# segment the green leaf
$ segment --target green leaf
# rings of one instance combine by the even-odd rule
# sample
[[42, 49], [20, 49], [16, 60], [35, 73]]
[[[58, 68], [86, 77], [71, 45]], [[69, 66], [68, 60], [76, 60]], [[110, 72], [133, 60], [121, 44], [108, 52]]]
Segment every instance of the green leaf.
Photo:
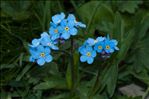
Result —
[[136, 73], [132, 71], [129, 72], [135, 77], [148, 85], [149, 85], [149, 78], [148, 71], [146, 70], [144, 70], [138, 73]]
[[120, 44], [122, 40], [123, 42], [124, 36], [124, 23], [120, 14], [120, 13], [117, 12], [115, 15], [115, 17], [113, 27], [113, 33], [111, 35], [113, 36], [111, 37], [119, 41]]
[[48, 77], [47, 75], [59, 76], [57, 77], [59, 77], [61, 73], [60, 73], [58, 69], [58, 65], [54, 62], [49, 62], [51, 63], [46, 63], [45, 65], [41, 67], [37, 65], [35, 65], [35, 66], [29, 73], [30, 76], [34, 77], [40, 79], [38, 78], [44, 79]]
[[36, 4], [32, 5], [35, 7], [34, 12], [34, 14], [42, 28], [43, 31], [47, 31], [47, 30], [49, 27], [51, 12], [51, 3], [52, 5], [51, 1], [40, 1], [37, 3], [38, 2], [33, 2]]
[[99, 24], [101, 24], [102, 21], [107, 21], [105, 22], [112, 21], [113, 21], [113, 12], [110, 8], [110, 7], [104, 4], [103, 5], [101, 1], [91, 1], [89, 2], [88, 2], [80, 7], [80, 8], [77, 9], [77, 11], [80, 16], [84, 21], [87, 25], [87, 31], [88, 35], [85, 35], [85, 39], [86, 38], [93, 36], [93, 34], [96, 28]]
[[107, 72], [109, 77], [108, 76], [107, 83], [107, 90], [111, 98], [113, 96], [116, 86], [117, 82], [118, 70], [118, 66], [119, 65], [115, 64], [112, 66], [111, 67], [109, 72]]
[[133, 38], [135, 34], [134, 29], [130, 29], [132, 30], [128, 31], [126, 38], [124, 35], [123, 40], [121, 43], [120, 48], [120, 49], [117, 55], [118, 63], [122, 60], [124, 59], [127, 54], [128, 51], [131, 46], [132, 43], [134, 39]]
[[58, 95], [52, 96], [51, 96], [47, 99], [68, 99], [69, 94], [67, 93], [63, 93]]
[[16, 78], [16, 81], [20, 81], [21, 79], [25, 74], [26, 73], [27, 73], [32, 66], [33, 65], [29, 64], [27, 65], [23, 68], [23, 69], [18, 75]]
[[125, 11], [129, 13], [134, 13], [138, 7], [138, 5], [142, 3], [142, 1], [121, 1], [121, 4], [119, 5], [119, 9], [121, 12], [125, 12]]
[[148, 23], [149, 19], [149, 13], [148, 12], [144, 10], [139, 10], [141, 11], [138, 11], [134, 17], [134, 19], [133, 24], [135, 28], [135, 31], [138, 35], [134, 38], [137, 38], [134, 40], [138, 41], [138, 40], [143, 38], [144, 37], [145, 37], [147, 30], [148, 32], [149, 26], [149, 21]]
[[5, 69], [13, 68], [17, 65], [15, 64], [1, 64], [0, 66], [0, 70]]
[[57, 77], [53, 77], [51, 78], [47, 81], [42, 82], [34, 87], [35, 90], [45, 90], [53, 88], [58, 89], [67, 89], [66, 86], [66, 84], [65, 79]]
[[104, 85], [105, 83], [107, 87], [107, 91], [110, 97], [112, 97], [114, 93], [116, 86], [118, 75], [118, 65], [119, 64], [115, 63], [111, 65], [109, 69], [108, 67], [108, 69], [105, 73], [102, 79], [102, 84]]
[[98, 95], [98, 94], [92, 97], [94, 98], [91, 99], [108, 99], [108, 97], [103, 95]]
[[27, 10], [29, 7], [31, 3], [30, 1], [19, 1], [15, 2], [11, 1], [2, 1], [1, 4], [2, 12], [8, 15], [9, 17], [10, 15], [13, 19], [18, 20], [23, 20], [28, 18], [29, 16], [29, 12]]
[[130, 54], [132, 54], [129, 58], [129, 60], [133, 62], [133, 67], [136, 72], [139, 72], [145, 69], [149, 70], [149, 60], [148, 62], [149, 56], [148, 57], [149, 53], [149, 49], [148, 46], [149, 38], [145, 38], [145, 39], [141, 41], [141, 40], [135, 43], [137, 44], [132, 48], [132, 53]]

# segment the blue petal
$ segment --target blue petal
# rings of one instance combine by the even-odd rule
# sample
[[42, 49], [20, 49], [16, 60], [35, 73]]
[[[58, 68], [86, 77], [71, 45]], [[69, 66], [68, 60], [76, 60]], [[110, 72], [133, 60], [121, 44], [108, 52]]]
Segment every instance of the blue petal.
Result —
[[36, 47], [40, 44], [40, 39], [34, 39], [32, 40], [32, 44], [35, 48]]
[[67, 19], [68, 21], [71, 20], [76, 20], [75, 16], [73, 14], [69, 14]]
[[111, 48], [109, 51], [111, 53], [115, 52], [113, 51], [115, 50]]
[[35, 49], [37, 48], [30, 47], [29, 50], [30, 53], [33, 58], [36, 59], [39, 57], [39, 54], [37, 50]]
[[41, 35], [41, 37], [45, 37], [49, 36], [47, 32], [43, 32]]
[[31, 62], [35, 62], [35, 59], [31, 56], [30, 55], [29, 61]]
[[110, 41], [114, 43], [114, 45], [116, 45], [118, 44], [118, 41], [116, 40], [112, 40]]
[[117, 47], [115, 47], [115, 50], [119, 50], [119, 48]]
[[87, 59], [87, 63], [90, 64], [92, 64], [94, 60], [94, 59], [90, 57], [90, 58]]
[[86, 47], [83, 46], [79, 47], [79, 51], [81, 54], [85, 54], [86, 52], [85, 48]]
[[51, 35], [55, 34], [54, 30], [56, 29], [54, 27], [50, 27], [49, 32], [50, 36]]
[[114, 49], [105, 49], [105, 52], [108, 53], [113, 53], [114, 51]]
[[53, 16], [52, 19], [53, 23], [57, 24], [61, 22], [60, 18], [57, 16]]
[[41, 66], [45, 64], [45, 60], [43, 58], [39, 58], [37, 61], [37, 65], [38, 64]]
[[54, 34], [56, 35], [51, 35], [51, 39], [54, 40], [58, 39], [60, 36], [59, 34]]
[[59, 48], [57, 46], [53, 45], [50, 47], [54, 50], [58, 50]]
[[45, 47], [44, 52], [47, 54], [49, 54], [51, 51], [49, 47]]
[[37, 51], [42, 52], [44, 51], [44, 47], [41, 45], [40, 44], [37, 48]]
[[76, 35], [78, 31], [77, 30], [76, 28], [71, 28], [69, 32], [70, 32], [71, 35]]
[[65, 39], [69, 39], [70, 38], [70, 34], [67, 32], [65, 32], [60, 36]]
[[71, 21], [68, 21], [68, 26], [69, 28], [73, 28], [75, 26], [75, 22], [73, 20], [69, 20]]
[[57, 14], [53, 16], [52, 15], [52, 19], [53, 23], [57, 24], [61, 22], [65, 17], [65, 14], [63, 13], [59, 14]]
[[80, 22], [76, 22], [76, 26], [78, 26], [82, 28], [86, 28], [86, 25]]
[[47, 55], [45, 58], [46, 63], [47, 62], [51, 62], [53, 59], [51, 55]]
[[51, 40], [49, 38], [45, 37], [46, 38], [42, 38], [41, 43], [43, 46], [48, 46], [48, 43], [51, 43]]
[[92, 46], [96, 43], [94, 43], [94, 39], [90, 38], [88, 38], [86, 42], [91, 46]]
[[108, 52], [108, 51], [105, 47], [104, 50], [107, 54]]
[[91, 46], [87, 46], [86, 48], [86, 52], [87, 51], [91, 52], [93, 49]]
[[58, 33], [61, 33], [63, 30], [62, 26], [58, 26], [57, 29], [58, 29]]
[[83, 55], [83, 56], [80, 57], [80, 61], [83, 62], [87, 61], [87, 57]]
[[50, 22], [50, 26], [53, 27], [57, 27], [57, 24], [56, 24], [52, 22]]
[[60, 25], [65, 27], [67, 24], [67, 20], [65, 19], [61, 21]]
[[96, 57], [96, 52], [94, 51], [91, 52], [92, 57]]
[[96, 41], [97, 39], [97, 42], [101, 42], [101, 41], [105, 40], [105, 37], [97, 37]]
[[65, 17], [65, 14], [62, 12], [61, 11], [60, 18], [62, 21]]
[[96, 50], [98, 53], [100, 53], [104, 50], [101, 49]]

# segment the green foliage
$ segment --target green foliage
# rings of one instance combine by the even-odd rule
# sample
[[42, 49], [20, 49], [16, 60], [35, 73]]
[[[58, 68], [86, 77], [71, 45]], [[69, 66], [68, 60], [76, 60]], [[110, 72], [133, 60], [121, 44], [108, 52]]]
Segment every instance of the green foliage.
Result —
[[[0, 55], [1, 55], [0, 60], [1, 65], [0, 68], [1, 75], [0, 86], [0, 95], [2, 99], [16, 98], [23, 99], [141, 99], [145, 99], [149, 92], [148, 88], [149, 84], [149, 13], [147, 1], [114, 1], [76, 0], [67, 0], [33, 1], [6, 1], [2, 0], [1, 3], [1, 16]], [[62, 11], [67, 13], [74, 12], [78, 19], [83, 21], [88, 27], [84, 30], [79, 32], [77, 36], [67, 41], [63, 44], [59, 45], [61, 50], [54, 52], [52, 56], [54, 56], [54, 61], [45, 65], [41, 67], [34, 63], [29, 63], [28, 43], [34, 38], [39, 37], [41, 32], [48, 31], [51, 16]], [[81, 63], [79, 60], [78, 46], [82, 44], [84, 40], [85, 40], [89, 37], [106, 36], [108, 33], [112, 39], [117, 39], [119, 43], [118, 46], [120, 49], [119, 51], [114, 53], [110, 58], [104, 61], [97, 57], [92, 65], [89, 65], [85, 63]], [[121, 93], [120, 89], [122, 86], [133, 83], [138, 85], [143, 88], [144, 92], [143, 96], [129, 97], [126, 95]]]

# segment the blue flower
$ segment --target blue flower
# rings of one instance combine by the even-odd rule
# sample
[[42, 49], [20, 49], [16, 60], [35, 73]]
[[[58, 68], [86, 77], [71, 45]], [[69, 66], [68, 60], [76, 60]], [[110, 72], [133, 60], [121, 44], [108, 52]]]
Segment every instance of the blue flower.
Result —
[[71, 22], [71, 21], [68, 22], [67, 20], [63, 20], [61, 23], [61, 25], [63, 29], [63, 31], [61, 37], [65, 39], [69, 39], [71, 35], [76, 35], [78, 31]]
[[49, 30], [49, 34], [50, 34], [52, 40], [54, 40], [59, 39], [62, 32], [62, 27], [60, 26], [51, 26]]
[[80, 22], [76, 21], [76, 19], [74, 15], [73, 14], [69, 14], [67, 20], [69, 21], [73, 24], [75, 25], [73, 26], [84, 28], [86, 28], [86, 25]]
[[86, 62], [86, 60], [88, 64], [92, 64], [94, 60], [95, 55], [96, 57], [96, 52], [93, 50], [91, 46], [82, 46], [84, 47], [80, 48], [80, 52], [82, 55], [80, 58], [81, 63], [82, 62]]
[[114, 42], [108, 39], [107, 38], [104, 42], [104, 49], [106, 53], [113, 53], [115, 48], [116, 47]]
[[59, 14], [55, 14], [57, 15], [52, 16], [52, 20], [54, 24], [58, 24], [65, 18], [65, 14], [62, 12]]
[[104, 44], [104, 42], [102, 41], [98, 42], [97, 42], [94, 47], [95, 50], [99, 53], [103, 52]]
[[57, 43], [52, 40], [51, 39], [49, 35], [45, 32], [41, 34], [41, 43], [44, 47], [45, 46], [49, 47], [54, 50], [58, 50], [59, 49], [55, 44]]
[[35, 62], [36, 60], [37, 64], [39, 64], [41, 66], [45, 64], [45, 62], [51, 62], [53, 59], [51, 55], [50, 56], [50, 52], [51, 52], [49, 47], [44, 47], [40, 45], [38, 47], [34, 48], [30, 47], [30, 54], [31, 52], [30, 60], [31, 62]]

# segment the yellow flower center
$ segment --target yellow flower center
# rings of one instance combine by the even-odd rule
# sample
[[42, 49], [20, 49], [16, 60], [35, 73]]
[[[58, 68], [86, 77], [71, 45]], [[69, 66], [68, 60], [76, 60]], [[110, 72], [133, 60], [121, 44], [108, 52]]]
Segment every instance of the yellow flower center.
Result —
[[45, 53], [40, 53], [40, 56], [43, 57], [45, 56]]
[[102, 46], [98, 46], [98, 49], [102, 49]]
[[69, 29], [69, 27], [66, 26], [65, 29], [67, 32]]
[[91, 56], [91, 53], [89, 52], [88, 51], [86, 55], [88, 56]]
[[110, 46], [108, 45], [107, 44], [106, 49], [110, 49]]
[[58, 33], [58, 30], [56, 29], [53, 31], [56, 33]]

